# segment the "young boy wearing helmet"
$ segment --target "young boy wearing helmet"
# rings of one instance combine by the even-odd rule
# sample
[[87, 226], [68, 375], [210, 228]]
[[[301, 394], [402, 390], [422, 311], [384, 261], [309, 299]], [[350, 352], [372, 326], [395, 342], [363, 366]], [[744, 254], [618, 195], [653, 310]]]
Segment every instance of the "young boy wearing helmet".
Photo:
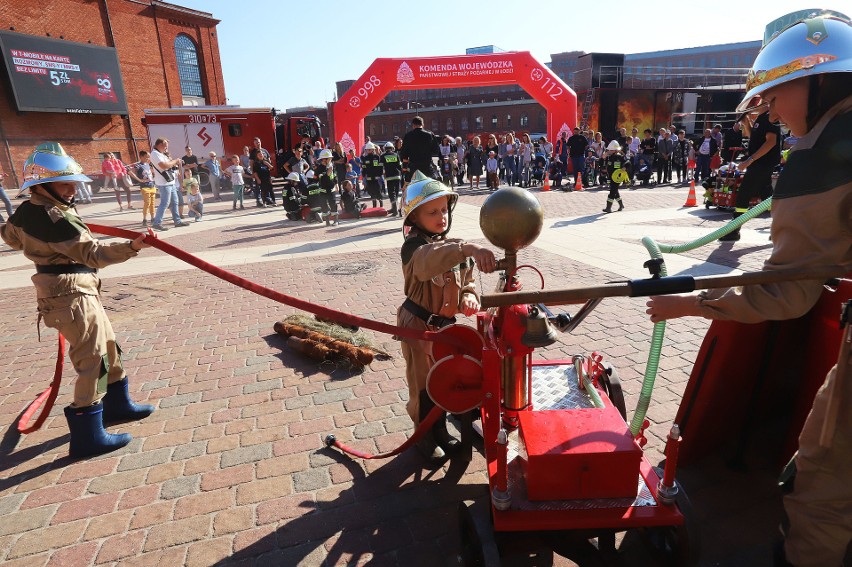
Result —
[[372, 142], [368, 142], [364, 147], [365, 154], [362, 158], [362, 168], [364, 179], [365, 187], [372, 201], [372, 205], [374, 208], [378, 206], [383, 207], [383, 202], [381, 198], [381, 190], [380, 181], [384, 171], [383, 163], [380, 157], [376, 153], [377, 147]]
[[[760, 51], [749, 74], [746, 96], [737, 111], [768, 108], [771, 120], [783, 122], [799, 138], [776, 185], [773, 199], [772, 252], [763, 269], [808, 268], [833, 265], [852, 267], [852, 147], [849, 143], [852, 118], [852, 26], [848, 20], [820, 12], [794, 23], [773, 37]], [[852, 398], [852, 354], [847, 353], [829, 373], [815, 400], [799, 437], [799, 449], [795, 459], [797, 471], [793, 492], [783, 498], [790, 524], [785, 543], [786, 561], [797, 567], [836, 567], [842, 564], [852, 536]], [[750, 323], [798, 318], [808, 312], [823, 294], [823, 280], [781, 282], [679, 296], [651, 297], [646, 311], [654, 322], [685, 316], [693, 316]], [[827, 410], [831, 406], [841, 408], [835, 416]], [[836, 298], [839, 308], [844, 299]]]
[[[440, 182], [430, 178], [417, 171], [404, 191], [403, 210], [403, 225], [410, 228], [401, 249], [401, 254], [406, 300], [398, 310], [397, 321], [398, 326], [425, 331], [434, 330], [454, 323], [456, 314], [473, 315], [479, 310], [479, 298], [475, 290], [472, 258], [482, 272], [491, 273], [496, 267], [496, 259], [491, 251], [479, 245], [446, 237], [451, 225], [452, 214], [458, 195]], [[427, 375], [434, 362], [431, 356], [431, 343], [416, 340], [402, 339], [402, 352], [405, 360], [409, 394], [407, 410], [416, 427], [435, 405], [425, 390]], [[449, 452], [460, 445], [447, 431], [445, 418], [441, 418], [417, 446], [430, 466], [440, 463]]]
[[384, 152], [381, 157], [381, 161], [383, 166], [384, 179], [386, 184], [388, 197], [391, 203], [391, 209], [388, 215], [393, 216], [401, 215], [401, 210], [398, 209], [397, 201], [401, 185], [402, 165], [399, 157], [395, 151], [393, 142], [387, 142], [384, 146]]
[[324, 214], [325, 222], [327, 226], [331, 224], [333, 217], [335, 225], [337, 222], [336, 183], [332, 152], [328, 149], [324, 149], [320, 152], [315, 169], [315, 177], [324, 197], [324, 201], [322, 205], [322, 210]]
[[610, 189], [607, 199], [607, 203], [602, 212], [609, 213], [613, 212], [612, 205], [617, 201], [619, 206], [618, 211], [624, 210], [624, 205], [619, 193], [619, 189], [622, 183], [629, 180], [629, 175], [626, 171], [626, 167], [627, 159], [622, 151], [622, 147], [616, 139], [609, 143], [605, 156], [606, 170], [610, 180]]
[[48, 327], [55, 328], [70, 343], [69, 356], [78, 375], [72, 404], [64, 409], [70, 432], [70, 455], [76, 459], [113, 451], [128, 444], [132, 438], [130, 434], [109, 434], [104, 429], [104, 423], [144, 418], [154, 411], [153, 406], [133, 404], [128, 394], [128, 380], [122, 366], [121, 351], [100, 299], [100, 281], [96, 270], [135, 257], [141, 249], [149, 247], [141, 235], [132, 241], [104, 244], [95, 239], [76, 211], [74, 198], [78, 182], [92, 182], [82, 172], [82, 167], [66, 153], [58, 143], [45, 143], [38, 146], [25, 163], [23, 189], [30, 188], [31, 195], [0, 228], [0, 236], [11, 247], [20, 251], [36, 264], [36, 273], [32, 278], [36, 291], [39, 316]]

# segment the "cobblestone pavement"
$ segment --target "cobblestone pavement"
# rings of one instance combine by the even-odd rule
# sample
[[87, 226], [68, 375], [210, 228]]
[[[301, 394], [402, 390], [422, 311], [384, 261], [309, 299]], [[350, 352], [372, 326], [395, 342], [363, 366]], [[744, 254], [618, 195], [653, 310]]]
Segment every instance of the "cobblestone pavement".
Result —
[[[149, 419], [110, 428], [135, 436], [128, 447], [92, 460], [72, 461], [67, 456], [68, 432], [61, 409], [70, 402], [73, 371], [67, 362], [57, 403], [42, 430], [17, 440], [14, 424], [20, 410], [48, 384], [55, 362], [55, 331], [45, 329], [37, 336], [34, 292], [28, 284], [31, 263], [0, 245], [0, 310], [3, 314], [0, 385], [0, 560], [5, 566], [172, 565], [363, 565], [452, 566], [458, 541], [457, 505], [486, 493], [485, 461], [479, 451], [465, 471], [452, 464], [434, 472], [423, 471], [412, 451], [389, 461], [361, 461], [322, 447], [328, 432], [362, 451], [387, 451], [403, 442], [412, 429], [404, 407], [407, 391], [398, 343], [385, 336], [373, 335], [393, 359], [375, 362], [363, 373], [318, 365], [289, 350], [271, 326], [295, 311], [173, 262], [159, 251], [147, 250], [138, 258], [104, 271], [103, 299], [121, 344], [134, 398], [159, 407]], [[280, 208], [232, 211], [230, 203], [208, 203], [204, 222], [160, 234], [174, 245], [221, 261], [240, 276], [297, 297], [391, 324], [402, 300], [398, 219], [366, 219], [329, 227], [287, 222]], [[714, 209], [682, 209], [686, 188], [664, 186], [624, 191], [625, 212], [602, 216], [606, 191], [536, 193], [547, 213], [541, 243], [519, 253], [523, 262], [540, 268], [550, 289], [643, 276], [636, 234], [684, 242], [721, 226], [730, 216]], [[779, 497], [771, 485], [771, 472], [736, 473], [712, 464], [683, 474], [705, 542], [701, 565], [769, 566], [769, 550], [779, 515]], [[608, 299], [574, 332], [536, 355], [549, 360], [598, 350], [617, 368], [632, 412], [644, 370], [651, 331], [642, 299]], [[647, 458], [656, 465], [708, 323], [702, 320], [680, 320], [669, 323], [649, 420]], [[768, 217], [750, 222], [741, 243], [709, 246], [680, 256], [685, 266], [712, 266], [721, 271], [758, 269], [768, 253]], [[474, 221], [487, 192], [462, 189], [456, 229], [465, 236], [486, 244]], [[139, 211], [114, 212], [107, 196], [80, 211], [90, 221], [138, 229]], [[615, 565], [654, 566], [658, 564], [635, 538], [627, 536]], [[534, 272], [521, 275], [528, 290], [538, 285]], [[481, 290], [494, 288], [495, 275], [481, 276]], [[576, 565], [560, 557], [556, 565]]]

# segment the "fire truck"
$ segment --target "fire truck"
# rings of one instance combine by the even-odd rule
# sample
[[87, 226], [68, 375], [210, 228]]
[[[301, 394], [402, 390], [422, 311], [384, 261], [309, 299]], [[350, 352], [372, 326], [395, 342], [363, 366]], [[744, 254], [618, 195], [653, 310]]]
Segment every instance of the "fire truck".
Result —
[[272, 108], [245, 108], [237, 106], [201, 106], [193, 107], [145, 109], [143, 122], [147, 128], [149, 141], [152, 148], [157, 137], [170, 140], [172, 153], [176, 156], [182, 155], [184, 147], [190, 146], [201, 161], [212, 151], [218, 156], [242, 155], [244, 146], [253, 147], [253, 138], [260, 138], [262, 145], [274, 157], [279, 150], [291, 149], [297, 141], [306, 135], [313, 142], [321, 139], [322, 133], [320, 120], [315, 116], [289, 117], [281, 121], [276, 120], [277, 111]]

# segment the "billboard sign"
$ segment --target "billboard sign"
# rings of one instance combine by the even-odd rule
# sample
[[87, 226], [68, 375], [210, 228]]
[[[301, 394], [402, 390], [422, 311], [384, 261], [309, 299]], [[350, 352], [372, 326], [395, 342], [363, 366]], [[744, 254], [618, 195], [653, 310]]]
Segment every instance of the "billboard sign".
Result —
[[18, 111], [58, 112], [80, 114], [127, 114], [127, 105], [116, 49], [40, 37], [0, 30], [0, 46]]

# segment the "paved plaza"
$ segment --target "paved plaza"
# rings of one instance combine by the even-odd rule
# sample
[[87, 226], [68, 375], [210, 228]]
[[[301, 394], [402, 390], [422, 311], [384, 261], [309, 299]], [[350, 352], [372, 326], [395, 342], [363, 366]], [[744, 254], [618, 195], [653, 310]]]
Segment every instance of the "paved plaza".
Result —
[[[413, 428], [405, 410], [407, 391], [399, 342], [373, 332], [374, 342], [393, 355], [360, 373], [316, 363], [289, 349], [272, 325], [296, 311], [236, 287], [151, 248], [126, 263], [103, 269], [103, 301], [122, 346], [132, 395], [159, 408], [150, 418], [109, 428], [134, 435], [134, 442], [117, 452], [79, 462], [68, 459], [68, 429], [61, 409], [71, 401], [73, 370], [67, 362], [57, 403], [42, 430], [16, 439], [14, 422], [24, 406], [48, 385], [56, 362], [56, 332], [43, 326], [38, 337], [31, 261], [0, 244], [0, 306], [3, 342], [0, 348], [0, 561], [5, 566], [251, 566], [452, 566], [458, 541], [457, 504], [486, 494], [485, 464], [480, 448], [465, 471], [450, 463], [434, 473], [422, 470], [414, 451], [386, 461], [362, 461], [323, 447], [328, 432], [362, 451], [386, 451], [400, 445]], [[287, 221], [281, 207], [232, 211], [230, 203], [208, 200], [204, 221], [158, 234], [161, 239], [261, 285], [341, 311], [392, 324], [403, 297], [399, 250], [402, 240], [399, 218], [363, 219], [329, 227]], [[643, 235], [665, 243], [687, 243], [721, 226], [731, 215], [713, 208], [682, 208], [689, 188], [668, 185], [623, 191], [625, 211], [604, 215], [606, 190], [534, 192], [546, 212], [543, 233], [518, 259], [541, 270], [547, 290], [645, 277]], [[780, 498], [772, 484], [772, 468], [755, 466], [744, 472], [711, 463], [681, 473], [703, 535], [702, 566], [768, 567], [780, 513]], [[642, 299], [606, 299], [573, 333], [535, 354], [538, 359], [557, 359], [598, 351], [617, 368], [625, 389], [629, 415], [636, 404], [652, 332]], [[709, 322], [689, 318], [669, 323], [651, 408], [646, 457], [656, 465]], [[747, 223], [741, 242], [710, 245], [684, 254], [666, 256], [669, 274], [726, 274], [759, 269], [771, 248], [768, 216]], [[450, 235], [486, 244], [477, 218], [488, 191], [462, 189]], [[79, 208], [84, 220], [141, 231], [140, 210], [119, 212], [111, 194]], [[618, 565], [657, 566], [637, 540], [625, 537]], [[526, 290], [541, 285], [532, 269], [520, 271]], [[479, 274], [479, 290], [491, 292], [497, 278]], [[569, 559], [557, 558], [555, 565], [577, 565]]]

